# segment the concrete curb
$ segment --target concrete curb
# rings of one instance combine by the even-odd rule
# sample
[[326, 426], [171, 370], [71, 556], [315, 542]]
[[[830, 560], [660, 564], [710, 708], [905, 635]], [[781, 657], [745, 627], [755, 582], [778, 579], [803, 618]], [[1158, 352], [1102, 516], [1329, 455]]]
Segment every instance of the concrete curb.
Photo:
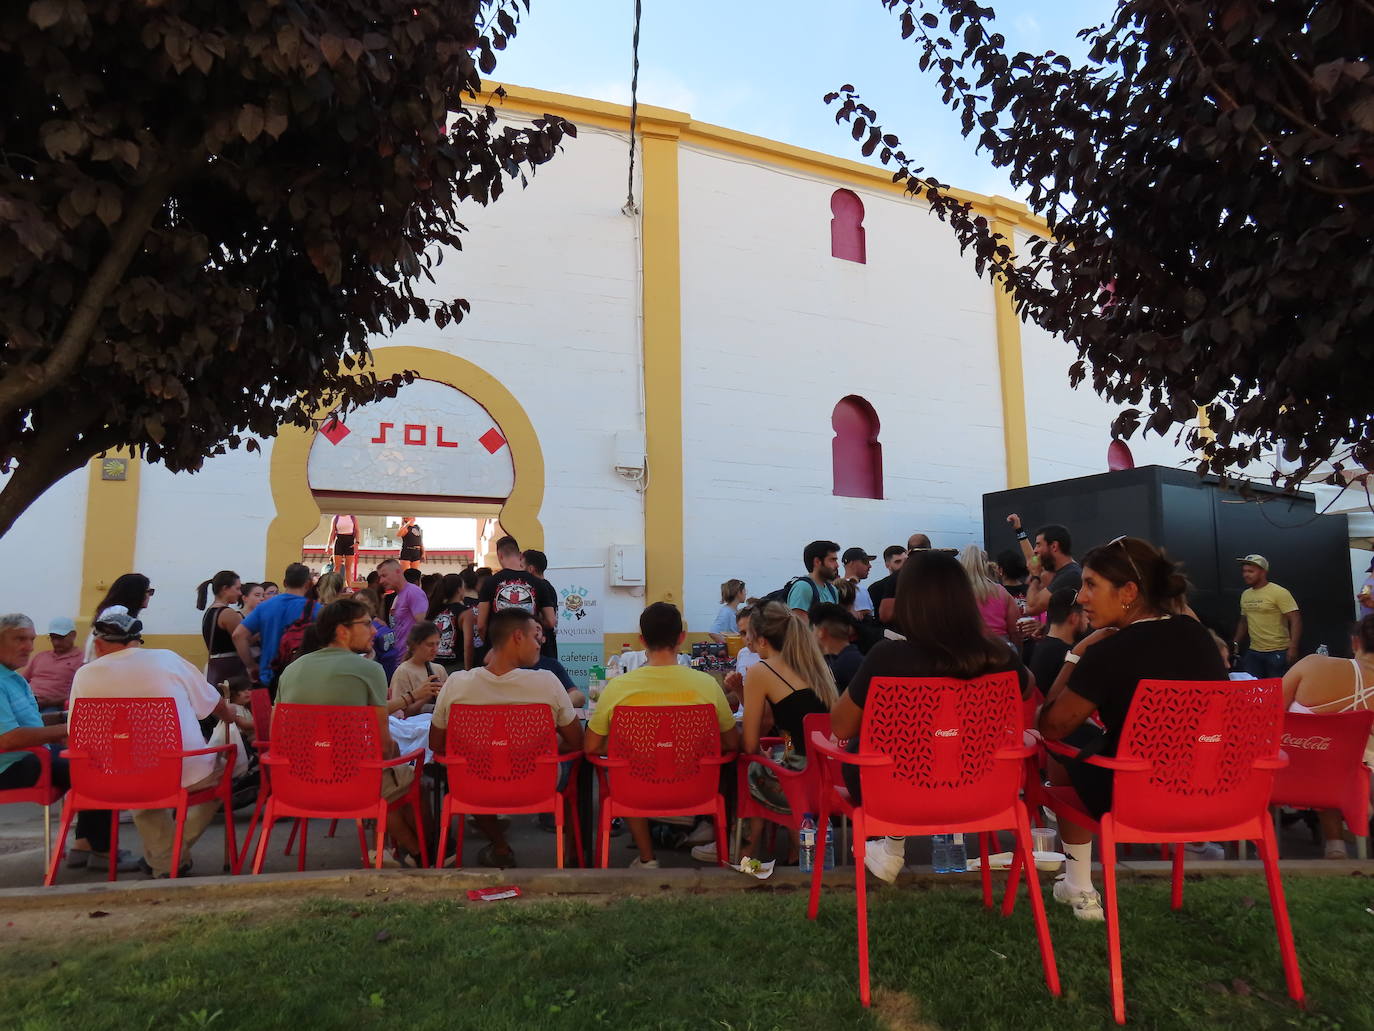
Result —
[[[371, 894], [384, 894], [396, 889], [409, 894], [454, 898], [472, 888], [517, 884], [528, 896], [563, 897], [618, 895], [698, 894], [745, 891], [794, 893], [808, 891], [811, 877], [795, 869], [779, 870], [763, 881], [726, 869], [704, 867], [633, 871], [625, 869], [401, 870], [331, 870], [232, 876], [195, 876], [177, 880], [136, 880], [0, 889], [0, 911], [62, 905], [128, 902], [250, 899], [280, 895], [303, 896], [355, 895], [362, 886]], [[1374, 876], [1374, 864], [1367, 861], [1293, 860], [1282, 864], [1286, 876]], [[1197, 861], [1189, 862], [1185, 871], [1190, 879], [1209, 876], [1262, 876], [1263, 866], [1257, 861]], [[978, 873], [937, 875], [928, 870], [907, 868], [898, 878], [897, 887], [929, 887], [952, 883], [974, 886], [981, 882]], [[1168, 878], [1172, 864], [1158, 861], [1119, 862], [1118, 873], [1125, 878]], [[851, 867], [824, 874], [826, 889], [851, 888], [855, 881]], [[995, 872], [995, 887], [1000, 888], [1006, 873]], [[1041, 873], [1041, 886], [1046, 887], [1053, 875]], [[882, 887], [871, 876], [868, 884]]]

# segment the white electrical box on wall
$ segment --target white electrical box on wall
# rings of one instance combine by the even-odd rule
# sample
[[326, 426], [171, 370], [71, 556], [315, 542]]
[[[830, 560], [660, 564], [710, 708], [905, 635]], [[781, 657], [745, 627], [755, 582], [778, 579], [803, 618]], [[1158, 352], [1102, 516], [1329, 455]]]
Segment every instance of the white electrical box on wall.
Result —
[[643, 546], [611, 545], [609, 551], [609, 564], [610, 585], [614, 587], [643, 587], [645, 583], [645, 552]]

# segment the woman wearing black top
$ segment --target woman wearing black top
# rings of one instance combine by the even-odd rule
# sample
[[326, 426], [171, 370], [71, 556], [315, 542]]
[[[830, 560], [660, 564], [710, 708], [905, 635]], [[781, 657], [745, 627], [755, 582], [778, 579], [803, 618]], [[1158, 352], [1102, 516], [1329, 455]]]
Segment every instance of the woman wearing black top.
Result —
[[[1121, 536], [1107, 545], [1093, 549], [1083, 559], [1083, 582], [1077, 599], [1096, 632], [1072, 647], [1039, 716], [1039, 730], [1047, 740], [1064, 740], [1091, 753], [1113, 756], [1138, 683], [1143, 679], [1180, 680], [1227, 680], [1227, 670], [1207, 630], [1191, 616], [1170, 614], [1179, 610], [1189, 586], [1179, 567], [1147, 541]], [[1078, 919], [1101, 921], [1104, 917], [1099, 897], [1091, 882], [1091, 830], [1060, 820], [1060, 832], [1067, 858], [1066, 873], [1055, 883], [1055, 899], [1072, 905]], [[1051, 780], [1057, 784], [1072, 784], [1089, 813], [1098, 818], [1111, 807], [1113, 772], [1087, 763], [1071, 761], [1066, 765], [1051, 762]], [[1105, 731], [1086, 724], [1096, 711]]]
[[[885, 677], [951, 677], [970, 680], [995, 672], [1016, 671], [1023, 696], [1029, 692], [1030, 676], [1007, 642], [988, 636], [967, 573], [954, 555], [928, 550], [913, 550], [898, 574], [892, 619], [906, 640], [886, 640], [876, 643], [831, 713], [834, 736], [852, 739], [856, 751], [870, 680]], [[890, 884], [904, 866], [905, 842], [904, 837], [871, 840], [864, 860], [869, 871]], [[852, 797], [859, 799], [859, 781], [855, 767], [846, 767], [844, 771]]]

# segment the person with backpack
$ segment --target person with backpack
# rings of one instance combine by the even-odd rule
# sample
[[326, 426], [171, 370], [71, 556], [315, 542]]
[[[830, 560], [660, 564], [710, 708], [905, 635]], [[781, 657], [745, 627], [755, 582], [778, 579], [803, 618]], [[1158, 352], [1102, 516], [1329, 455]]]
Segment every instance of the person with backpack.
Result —
[[[838, 597], [834, 582], [839, 576], [839, 545], [833, 541], [818, 540], [810, 542], [803, 550], [803, 562], [808, 574], [789, 582], [785, 590], [785, 602], [788, 608], [796, 612], [805, 621], [809, 621], [810, 612], [815, 605], [823, 603], [838, 603]], [[771, 594], [768, 600], [774, 600]]]
[[[255, 607], [232, 632], [233, 644], [253, 681], [271, 689], [277, 674], [273, 668], [286, 630], [306, 616], [304, 625], [293, 628], [293, 635], [299, 638], [313, 617], [316, 605], [305, 597], [311, 586], [310, 568], [296, 561], [286, 568], [280, 592]], [[256, 636], [261, 646], [260, 659], [254, 663], [250, 648]]]

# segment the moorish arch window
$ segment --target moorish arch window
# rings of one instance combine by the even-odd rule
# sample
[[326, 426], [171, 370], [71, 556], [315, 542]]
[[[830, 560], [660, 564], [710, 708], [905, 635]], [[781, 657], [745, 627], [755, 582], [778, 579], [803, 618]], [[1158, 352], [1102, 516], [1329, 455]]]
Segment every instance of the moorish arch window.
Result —
[[862, 202], [856, 194], [846, 189], [838, 189], [832, 194], [831, 203], [832, 218], [831, 223], [832, 257], [866, 264], [866, 239], [863, 225], [864, 209]]
[[870, 403], [860, 396], [851, 395], [839, 400], [832, 414], [833, 439], [832, 444], [833, 495], [841, 496], [880, 499], [884, 498], [882, 472], [882, 446], [878, 439], [880, 427], [878, 416]]

